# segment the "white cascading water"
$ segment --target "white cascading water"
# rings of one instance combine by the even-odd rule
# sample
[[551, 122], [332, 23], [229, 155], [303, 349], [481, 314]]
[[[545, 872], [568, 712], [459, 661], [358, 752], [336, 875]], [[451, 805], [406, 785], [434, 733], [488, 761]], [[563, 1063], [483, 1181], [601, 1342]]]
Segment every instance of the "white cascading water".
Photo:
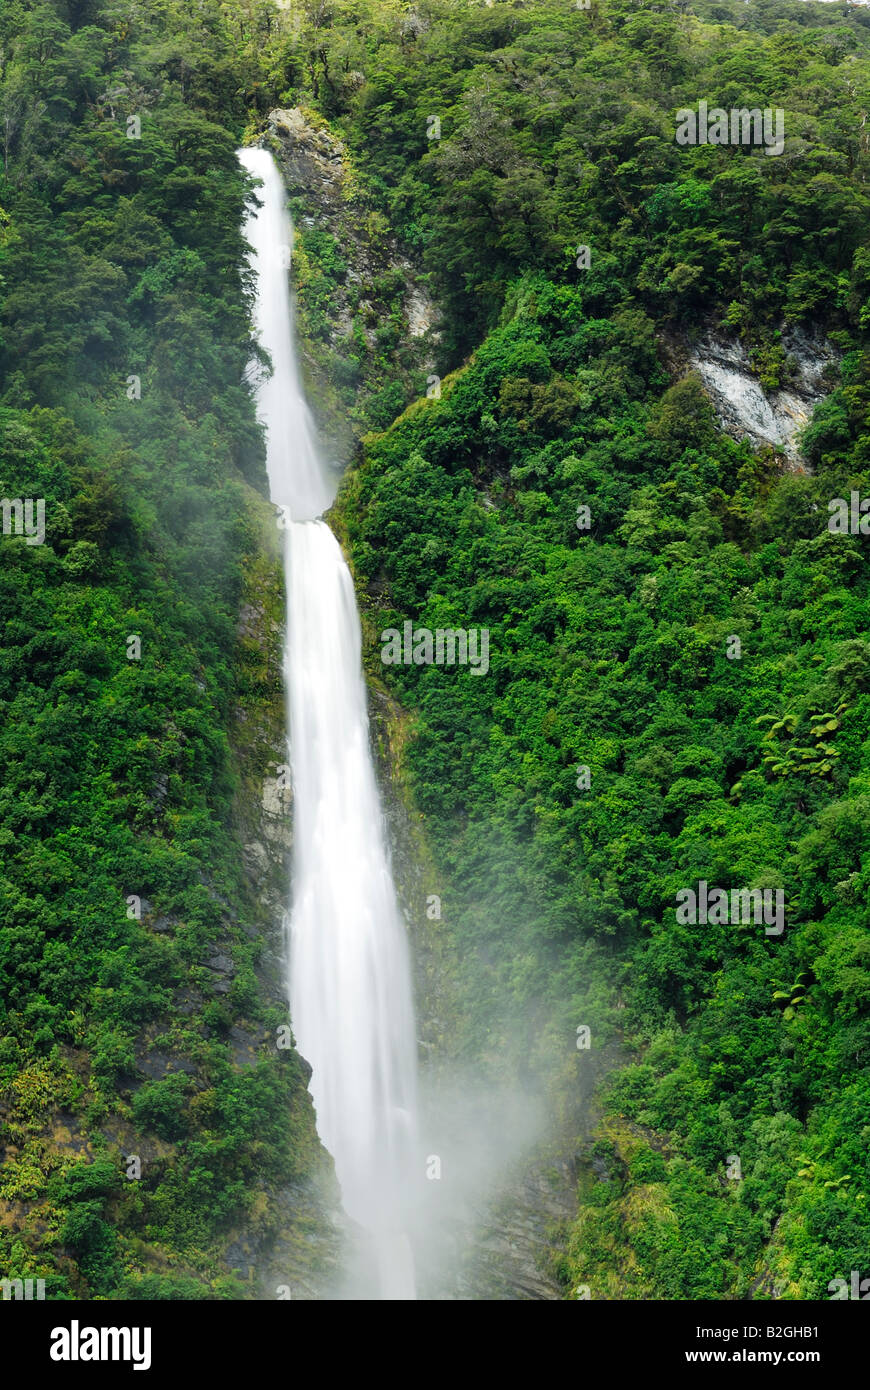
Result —
[[255, 365], [252, 374], [259, 416], [266, 429], [268, 471], [272, 500], [284, 510], [288, 612], [285, 671], [294, 798], [294, 855], [289, 962], [289, 996], [296, 1044], [313, 1069], [310, 1085], [320, 1138], [333, 1157], [346, 1212], [368, 1234], [379, 1284], [368, 1295], [385, 1298], [414, 1298], [414, 1269], [409, 1240], [416, 1146], [416, 1051], [408, 946], [391, 875], [381, 808], [372, 764], [361, 657], [361, 634], [352, 580], [335, 537], [320, 516], [335, 498], [336, 480], [319, 455], [314, 425], [300, 386], [287, 272], [292, 233], [282, 178], [270, 153], [249, 147], [238, 152], [243, 167], [263, 182], [259, 209], [248, 214], [244, 227], [257, 280], [254, 322], [260, 342], [273, 360], [271, 377]]

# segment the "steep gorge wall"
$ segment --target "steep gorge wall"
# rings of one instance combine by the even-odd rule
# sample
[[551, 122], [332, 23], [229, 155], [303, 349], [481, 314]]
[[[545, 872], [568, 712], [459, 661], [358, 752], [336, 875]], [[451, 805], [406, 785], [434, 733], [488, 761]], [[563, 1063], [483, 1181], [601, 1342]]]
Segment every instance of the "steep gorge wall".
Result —
[[284, 175], [294, 227], [292, 269], [304, 378], [321, 433], [337, 462], [346, 464], [366, 428], [385, 427], [411, 398], [424, 392], [437, 334], [435, 310], [425, 278], [405, 256], [359, 180], [347, 148], [316, 112], [298, 108], [272, 110], [259, 141], [272, 151]]

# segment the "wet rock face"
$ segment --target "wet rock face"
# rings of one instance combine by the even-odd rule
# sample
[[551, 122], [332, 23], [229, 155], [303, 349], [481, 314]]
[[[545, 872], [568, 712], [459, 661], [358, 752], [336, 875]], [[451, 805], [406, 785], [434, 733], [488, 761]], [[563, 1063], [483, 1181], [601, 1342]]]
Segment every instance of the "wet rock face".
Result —
[[489, 1210], [479, 1213], [479, 1223], [475, 1235], [459, 1258], [453, 1297], [478, 1301], [555, 1301], [565, 1295], [548, 1264], [556, 1249], [552, 1232], [573, 1219], [576, 1213], [576, 1176], [571, 1162], [563, 1157], [546, 1166], [537, 1164], [528, 1169], [511, 1184]]
[[721, 427], [738, 439], [747, 438], [757, 446], [770, 445], [785, 455], [790, 467], [797, 469], [804, 467], [800, 447], [800, 432], [808, 422], [816, 405], [831, 390], [833, 370], [838, 362], [838, 352], [822, 337], [799, 327], [782, 330], [781, 342], [786, 354], [786, 369], [781, 387], [766, 391], [753, 369], [742, 341], [710, 330], [686, 353], [686, 365], [698, 373], [715, 407]]
[[334, 211], [337, 215], [343, 200], [344, 151], [341, 141], [327, 130], [315, 128], [307, 122], [300, 108], [272, 110], [268, 117], [269, 133], [280, 142], [282, 168], [290, 197], [303, 195], [308, 199], [315, 197], [323, 212]]
[[413, 265], [355, 170], [352, 152], [315, 112], [297, 107], [272, 109], [258, 141], [274, 155], [286, 185], [294, 226], [290, 272], [296, 298], [296, 329], [306, 394], [324, 444], [336, 464], [344, 467], [353, 455], [359, 436], [373, 425], [380, 430], [421, 392], [421, 382], [434, 372], [438, 335], [436, 311], [424, 273]]
[[[408, 339], [420, 339], [432, 330], [435, 310], [428, 292], [409, 260], [401, 254], [393, 237], [384, 227], [374, 236], [368, 221], [369, 209], [355, 186], [348, 153], [342, 141], [330, 131], [314, 126], [299, 107], [269, 112], [267, 144], [278, 158], [290, 198], [303, 198], [308, 212], [302, 218], [303, 225], [323, 225], [339, 242], [348, 265], [345, 284], [338, 287], [338, 303], [333, 306], [333, 343], [350, 334], [353, 317], [346, 292], [354, 285], [365, 288], [386, 272], [398, 272], [404, 281], [403, 308]], [[373, 310], [378, 306], [364, 298], [360, 306]], [[366, 325], [366, 336], [374, 343], [374, 328]]]

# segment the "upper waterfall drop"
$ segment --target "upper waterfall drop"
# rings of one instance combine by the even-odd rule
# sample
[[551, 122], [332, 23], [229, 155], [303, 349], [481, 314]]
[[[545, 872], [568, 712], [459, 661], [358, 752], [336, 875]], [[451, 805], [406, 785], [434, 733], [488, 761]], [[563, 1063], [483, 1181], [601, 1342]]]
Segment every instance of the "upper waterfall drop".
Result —
[[259, 416], [267, 431], [267, 468], [272, 500], [287, 508], [293, 521], [318, 519], [334, 500], [338, 479], [320, 458], [315, 427], [301, 387], [294, 338], [293, 308], [288, 288], [288, 272], [292, 251], [293, 230], [281, 175], [270, 153], [254, 146], [236, 152], [245, 169], [263, 182], [262, 207], [245, 221], [244, 232], [253, 252], [251, 262], [258, 280], [253, 319], [257, 337], [272, 359], [272, 374], [256, 362], [251, 365], [250, 378], [256, 392]]
[[284, 668], [294, 800], [293, 880], [290, 919], [289, 995], [295, 1038], [313, 1070], [310, 1084], [320, 1137], [333, 1156], [346, 1212], [367, 1233], [372, 1274], [364, 1293], [385, 1298], [414, 1298], [414, 1267], [409, 1237], [421, 1165], [416, 1158], [417, 1106], [416, 1046], [408, 945], [392, 879], [381, 807], [370, 752], [360, 628], [352, 579], [334, 535], [319, 517], [335, 496], [335, 480], [321, 460], [313, 422], [302, 393], [296, 360], [288, 274], [291, 227], [281, 175], [268, 152], [249, 148], [238, 152], [244, 167], [263, 181], [262, 204], [243, 225], [257, 279], [255, 326], [274, 367], [271, 377], [258, 368], [252, 375], [259, 416], [267, 432], [267, 466], [272, 498], [290, 512], [284, 544], [288, 613]]

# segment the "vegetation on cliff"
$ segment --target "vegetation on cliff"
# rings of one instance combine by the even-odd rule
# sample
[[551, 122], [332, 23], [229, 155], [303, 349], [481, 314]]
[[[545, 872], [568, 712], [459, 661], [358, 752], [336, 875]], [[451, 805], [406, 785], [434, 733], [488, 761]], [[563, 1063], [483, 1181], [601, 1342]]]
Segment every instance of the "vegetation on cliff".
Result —
[[262, 976], [265, 919], [244, 869], [234, 801], [243, 778], [260, 786], [267, 769], [231, 753], [235, 720], [267, 721], [280, 690], [276, 631], [260, 623], [258, 652], [237, 628], [241, 604], [264, 616], [263, 527], [268, 524], [263, 445], [242, 378], [250, 348], [240, 223], [246, 184], [234, 155], [245, 116], [234, 37], [215, 5], [192, 17], [187, 6], [40, 3], [5, 5], [0, 20], [0, 90], [6, 161], [0, 181], [2, 306], [0, 358], [0, 490], [5, 498], [45, 499], [45, 543], [7, 533], [0, 541], [0, 740], [3, 774], [0, 796], [0, 1275], [45, 1277], [48, 1296], [215, 1298], [245, 1292], [224, 1249], [239, 1224], [267, 1239], [263, 1194], [307, 1172], [314, 1153], [313, 1117], [299, 1058], [274, 1044], [286, 1015]]
[[[463, 972], [455, 1053], [546, 1078], [567, 1112], [585, 1057], [576, 1029], [590, 1027], [593, 1051], [618, 1040], [633, 1058], [614, 1072], [558, 1268], [568, 1294], [585, 1284], [594, 1297], [825, 1297], [829, 1280], [866, 1270], [870, 960], [867, 909], [869, 683], [866, 538], [827, 530], [829, 499], [869, 494], [868, 12], [775, 0], [628, 3], [337, 0], [280, 10], [269, 1], [16, 0], [0, 16], [3, 171], [0, 186], [2, 492], [46, 499], [45, 545], [3, 537], [0, 1057], [5, 1154], [0, 1207], [1, 1272], [49, 1276], [55, 1295], [212, 1296], [242, 1291], [217, 1270], [234, 1223], [263, 1217], [258, 1188], [305, 1172], [313, 1139], [298, 1060], [273, 1051], [242, 1070], [231, 1059], [229, 1028], [255, 1033], [280, 1023], [257, 982], [256, 910], [233, 830], [232, 715], [241, 703], [269, 704], [275, 675], [246, 654], [235, 624], [261, 541], [250, 489], [264, 490], [262, 445], [242, 377], [250, 346], [239, 225], [246, 188], [232, 149], [276, 108], [311, 107], [343, 141], [374, 220], [425, 270], [442, 309], [438, 390], [427, 400], [398, 344], [400, 285], [363, 286], [394, 306], [393, 323], [351, 325], [350, 350], [327, 363], [338, 398], [374, 381], [368, 435], [339, 507], [373, 634], [392, 626], [489, 628], [489, 674], [429, 666], [377, 668], [410, 717], [404, 755]], [[805, 473], [723, 435], [697, 379], [672, 380], [660, 345], [711, 323], [742, 339], [765, 387], [790, 385], [784, 325], [823, 331], [840, 356], [839, 375], [805, 435]], [[784, 151], [675, 143], [675, 112], [698, 104], [783, 109]], [[783, 891], [786, 928], [678, 921], [676, 894], [699, 883]], [[324, 342], [347, 262], [341, 242], [315, 226], [304, 243], [303, 327]], [[128, 1181], [123, 1154], [144, 1155], [142, 1179]], [[147, 1080], [154, 1049], [174, 1060]]]
[[[456, 1049], [549, 1077], [563, 1100], [588, 1060], [576, 1047], [578, 1026], [590, 1027], [593, 1050], [619, 1037], [635, 1059], [612, 1075], [579, 1215], [558, 1267], [568, 1292], [585, 1285], [594, 1297], [826, 1297], [828, 1282], [866, 1265], [870, 942], [867, 913], [868, 572], [864, 537], [829, 532], [829, 499], [868, 493], [867, 145], [863, 134], [870, 69], [867, 17], [809, 5], [717, 6], [694, 15], [616, 2], [584, 11], [552, 3], [486, 8], [418, 7], [416, 27], [374, 28], [350, 90], [334, 78], [320, 96], [433, 277], [448, 314], [441, 398], [416, 403], [386, 433], [370, 438], [341, 502], [357, 575], [370, 589], [369, 628], [489, 628], [490, 674], [430, 665], [381, 667], [377, 640], [369, 658], [414, 719], [406, 761], [441, 870], [451, 932], [463, 951], [467, 1022]], [[784, 459], [722, 435], [696, 377], [673, 382], [663, 366], [662, 337], [712, 324], [743, 339], [765, 387], [789, 383], [783, 326], [824, 330], [843, 356], [840, 375], [805, 435], [806, 472], [784, 472]], [[674, 112], [704, 99], [713, 107], [783, 107], [786, 137], [781, 157], [745, 148], [676, 145]], [[780, 937], [755, 924], [679, 921], [676, 894], [700, 883], [784, 892], [786, 929]], [[429, 115], [440, 114], [440, 141], [426, 140]], [[591, 247], [590, 269], [577, 268], [577, 245]]]

